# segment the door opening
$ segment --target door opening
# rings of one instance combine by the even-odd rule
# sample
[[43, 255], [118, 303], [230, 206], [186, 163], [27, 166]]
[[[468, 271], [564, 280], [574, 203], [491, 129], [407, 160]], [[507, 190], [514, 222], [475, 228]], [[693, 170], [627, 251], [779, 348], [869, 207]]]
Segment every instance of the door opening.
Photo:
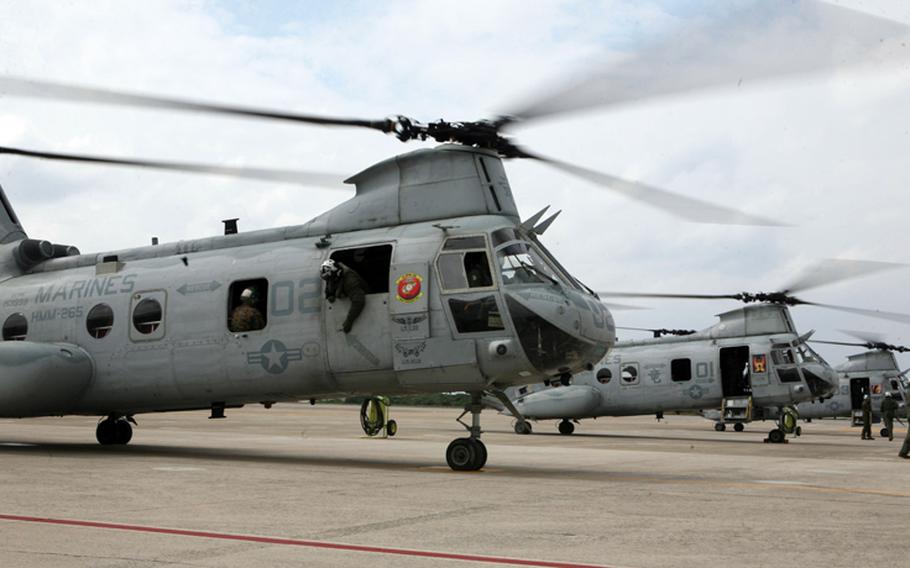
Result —
[[725, 398], [746, 396], [751, 394], [750, 377], [750, 350], [748, 346], [720, 348], [720, 366], [723, 394]]

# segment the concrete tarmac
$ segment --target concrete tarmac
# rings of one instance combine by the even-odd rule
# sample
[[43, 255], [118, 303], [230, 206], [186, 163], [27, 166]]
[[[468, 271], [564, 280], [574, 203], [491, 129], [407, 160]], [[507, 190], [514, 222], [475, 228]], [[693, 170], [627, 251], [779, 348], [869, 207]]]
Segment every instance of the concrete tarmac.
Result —
[[481, 473], [452, 473], [445, 464], [444, 452], [449, 440], [464, 435], [454, 409], [392, 408], [400, 433], [393, 439], [367, 439], [360, 430], [357, 406], [291, 404], [228, 410], [226, 420], [206, 420], [207, 413], [194, 412], [139, 416], [132, 443], [124, 447], [100, 447], [93, 438], [96, 419], [77, 417], [0, 421], [0, 567], [199, 567], [561, 566], [596, 565], [622, 567], [787, 566], [900, 566], [906, 564], [906, 526], [910, 500], [910, 461], [897, 458], [903, 428], [890, 444], [885, 438], [865, 443], [846, 420], [803, 424], [803, 436], [781, 446], [762, 443], [771, 423], [751, 423], [743, 433], [714, 431], [711, 423], [696, 417], [670, 416], [659, 424], [651, 416], [582, 422], [571, 437], [557, 434], [554, 422], [536, 423], [533, 436], [513, 435], [511, 419], [486, 411], [482, 417], [490, 461]]

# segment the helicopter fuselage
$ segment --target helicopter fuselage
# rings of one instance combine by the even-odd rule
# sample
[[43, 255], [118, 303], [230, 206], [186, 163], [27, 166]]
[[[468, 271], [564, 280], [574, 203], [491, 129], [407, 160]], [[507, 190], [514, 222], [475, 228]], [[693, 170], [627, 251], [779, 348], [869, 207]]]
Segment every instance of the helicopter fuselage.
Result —
[[[324, 397], [342, 393], [475, 392], [580, 372], [602, 358], [614, 341], [615, 330], [609, 311], [567, 273], [515, 215], [487, 212], [491, 198], [482, 184], [484, 206], [474, 215], [401, 222], [366, 216], [384, 207], [370, 176], [355, 198], [303, 226], [242, 233], [112, 252], [50, 259], [0, 283], [0, 316], [6, 341], [0, 344], [0, 416], [15, 417], [72, 414], [128, 416], [142, 412], [219, 407]], [[366, 306], [348, 334], [341, 330], [351, 300], [326, 300], [319, 266], [330, 257], [361, 275], [367, 284]], [[453, 165], [475, 164], [477, 151], [436, 151], [394, 164], [396, 168], [442, 164], [449, 181]], [[232, 329], [231, 317], [245, 289], [254, 291], [262, 323], [259, 329]], [[403, 173], [390, 177], [388, 163], [372, 168], [404, 194]], [[514, 209], [510, 193], [501, 191], [494, 206]], [[467, 207], [464, 192], [455, 209]], [[418, 175], [438, 176], [438, 169]], [[399, 203], [399, 220], [406, 205]]]

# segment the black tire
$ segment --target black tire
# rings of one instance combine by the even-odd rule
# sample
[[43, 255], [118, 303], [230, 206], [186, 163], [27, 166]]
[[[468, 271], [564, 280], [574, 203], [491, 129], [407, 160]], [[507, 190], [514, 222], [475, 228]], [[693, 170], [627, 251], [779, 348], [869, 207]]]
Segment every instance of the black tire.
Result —
[[570, 435], [574, 433], [575, 427], [571, 421], [563, 419], [559, 424], [558, 429], [561, 435]]
[[133, 434], [131, 425], [124, 419], [113, 421], [114, 443], [118, 445], [125, 445], [130, 442]]
[[472, 470], [478, 470], [482, 469], [485, 465], [487, 461], [488, 453], [484, 443], [478, 439], [471, 439], [474, 445], [475, 451], [475, 466]]
[[397, 434], [398, 430], [397, 422], [394, 420], [389, 420], [386, 425], [386, 432], [389, 437], [393, 437]]
[[887, 428], [882, 428], [880, 431], [880, 436], [883, 437], [889, 437], [890, 432], [889, 431]]
[[477, 460], [477, 447], [471, 438], [459, 438], [452, 441], [449, 445], [446, 451], [446, 459], [447, 463], [452, 470], [459, 471], [470, 471], [477, 468], [474, 467]]
[[785, 435], [783, 431], [779, 429], [775, 429], [770, 431], [768, 437], [771, 443], [782, 443], [785, 439]]
[[743, 432], [744, 430], [744, 424], [740, 423], [736, 423], [735, 425], [734, 423], [734, 430], [737, 432]]
[[520, 421], [515, 423], [514, 429], [515, 433], [522, 435], [527, 435], [532, 433], [532, 428], [530, 422], [524, 421]]
[[795, 434], [797, 437], [801, 436], [802, 432], [802, 430], [801, 426], [797, 426], [795, 430]]
[[720, 432], [722, 432], [726, 430], [726, 425], [723, 423], [717, 422], [719, 423], [715, 423], [714, 427], [715, 431]]
[[116, 436], [115, 421], [108, 419], [104, 419], [97, 424], [96, 431], [96, 438], [100, 445], [112, 445], [116, 443]]

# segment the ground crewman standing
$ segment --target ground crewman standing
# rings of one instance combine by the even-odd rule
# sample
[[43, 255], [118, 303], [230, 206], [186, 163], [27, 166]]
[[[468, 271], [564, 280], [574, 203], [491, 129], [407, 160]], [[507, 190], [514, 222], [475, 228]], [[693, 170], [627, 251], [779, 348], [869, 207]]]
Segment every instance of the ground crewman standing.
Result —
[[869, 394], [865, 394], [863, 400], [861, 407], [862, 412], [863, 426], [861, 439], [866, 440], [872, 440], [874, 439], [871, 434], [872, 410], [872, 404]]
[[910, 459], [910, 439], [910, 404], [905, 407], [907, 422], [907, 430], [905, 438], [900, 451], [898, 455], [903, 458]]
[[354, 323], [365, 307], [365, 296], [367, 292], [367, 285], [363, 278], [354, 270], [339, 262], [329, 259], [320, 266], [320, 277], [326, 282], [325, 295], [327, 300], [332, 303], [338, 298], [350, 298], [351, 305], [347, 316], [343, 324], [342, 329], [346, 334], [350, 332]]
[[885, 428], [888, 432], [889, 441], [893, 441], [893, 430], [895, 415], [898, 408], [898, 403], [892, 398], [892, 394], [887, 392], [881, 406], [881, 411]]

